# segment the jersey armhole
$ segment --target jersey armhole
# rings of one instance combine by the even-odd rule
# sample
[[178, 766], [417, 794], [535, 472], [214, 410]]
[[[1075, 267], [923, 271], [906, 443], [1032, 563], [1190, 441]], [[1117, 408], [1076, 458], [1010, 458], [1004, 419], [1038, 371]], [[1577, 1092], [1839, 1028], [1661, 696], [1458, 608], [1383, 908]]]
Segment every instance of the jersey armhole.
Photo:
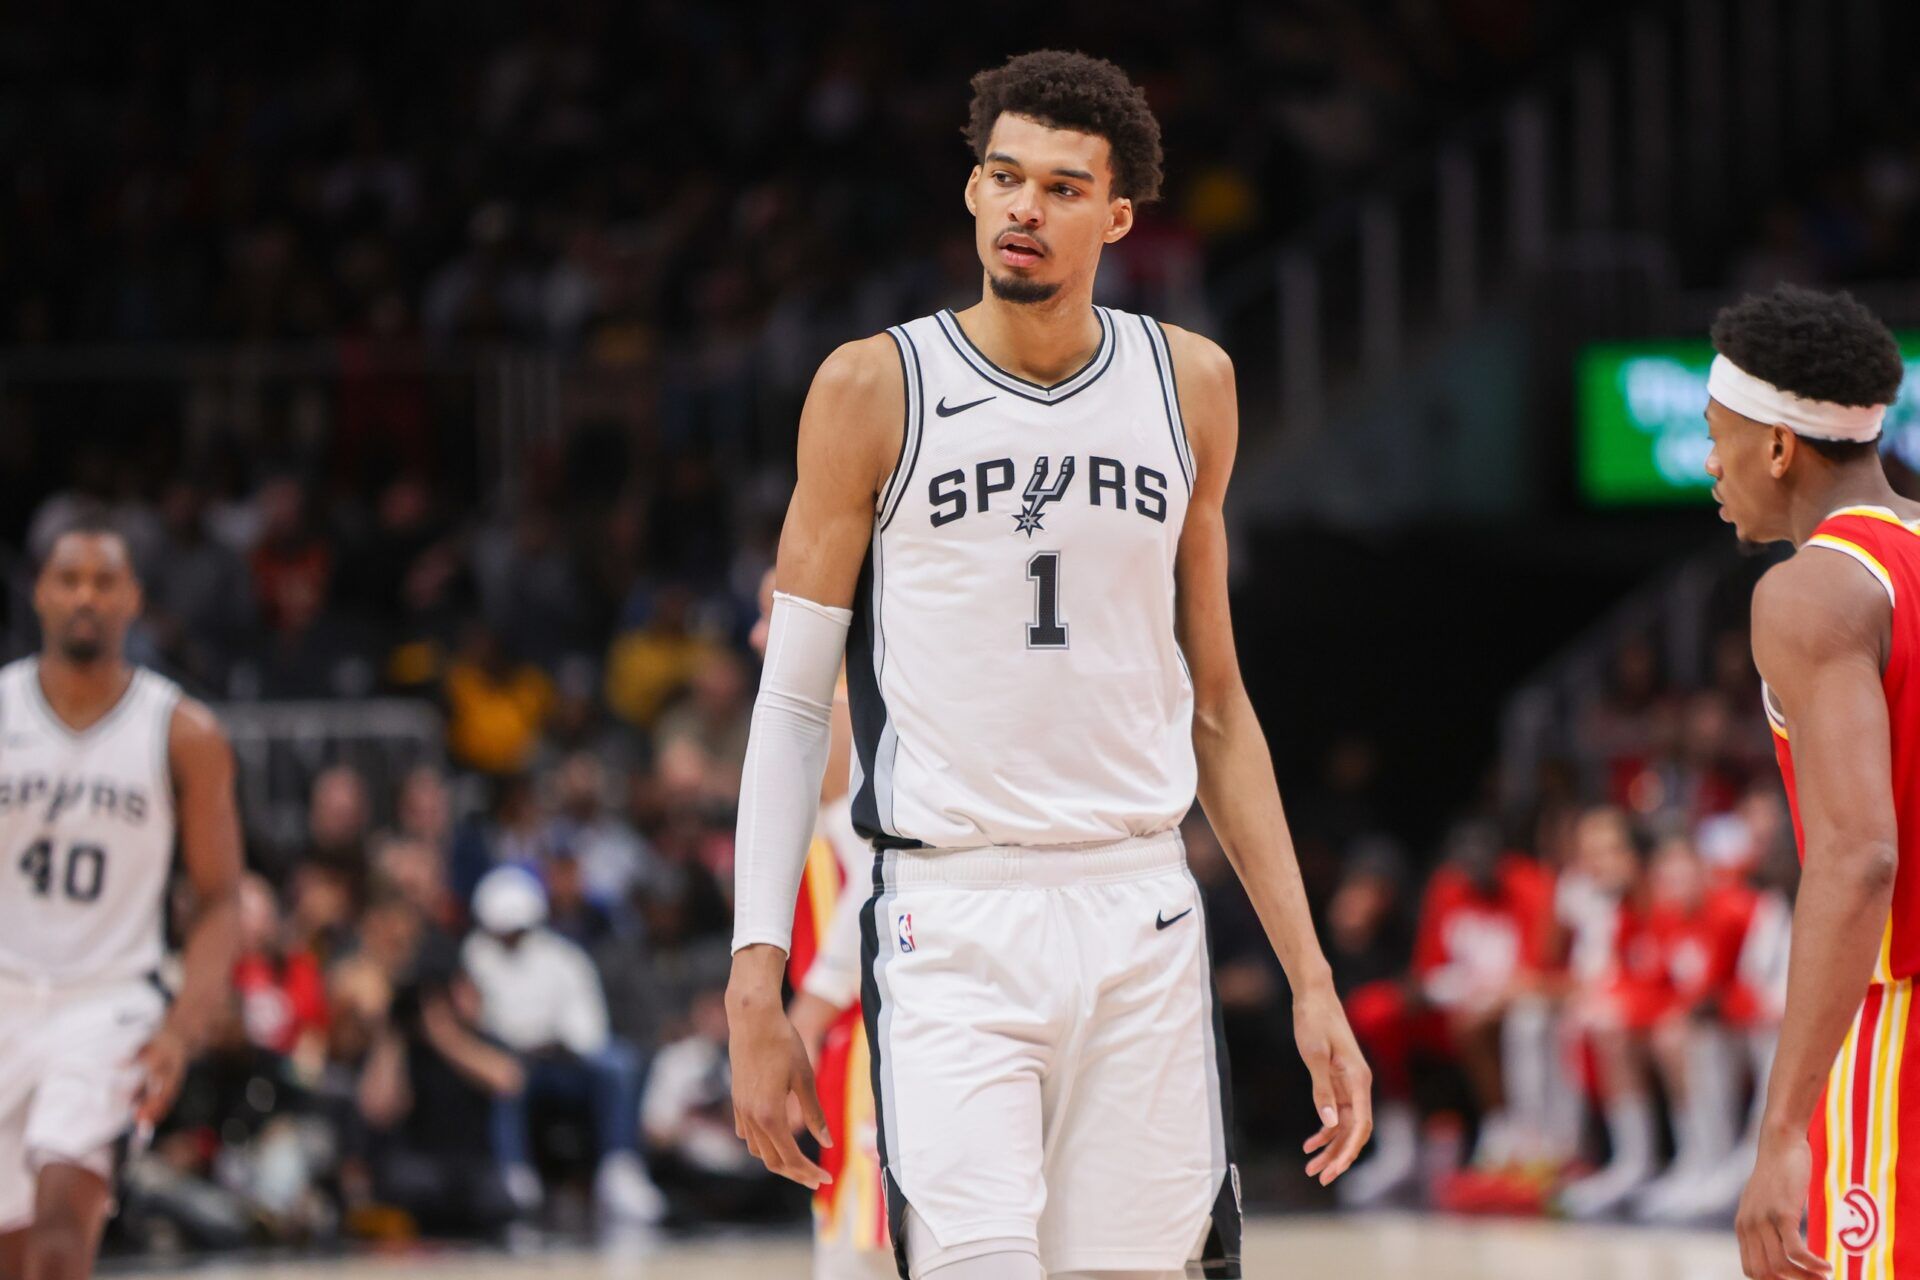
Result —
[[1159, 379], [1177, 463], [1190, 494], [1195, 480], [1195, 470], [1191, 455], [1190, 444], [1180, 405], [1176, 369], [1164, 328], [1157, 319], [1142, 315], [1140, 319], [1147, 336]]
[[917, 464], [924, 412], [923, 397], [923, 377], [917, 348], [903, 326], [893, 326], [886, 331], [895, 344], [903, 380], [905, 408], [901, 446], [895, 467], [883, 486], [876, 516], [877, 527], [882, 531], [890, 524]]
[[156, 774], [160, 781], [161, 791], [170, 809], [177, 809], [177, 798], [174, 788], [174, 774], [171, 761], [171, 732], [173, 721], [182, 700], [182, 693], [177, 689], [170, 689], [150, 672], [143, 670], [141, 678], [154, 682], [151, 688], [162, 704], [162, 713], [154, 717], [158, 724]]

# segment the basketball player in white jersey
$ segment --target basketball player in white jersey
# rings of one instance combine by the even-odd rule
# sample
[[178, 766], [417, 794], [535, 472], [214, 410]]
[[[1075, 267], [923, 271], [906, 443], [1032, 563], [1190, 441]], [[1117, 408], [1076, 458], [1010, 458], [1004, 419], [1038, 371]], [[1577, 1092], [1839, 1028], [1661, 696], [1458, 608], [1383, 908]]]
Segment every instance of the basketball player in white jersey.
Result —
[[[124, 539], [104, 526], [81, 525], [58, 536], [39, 572], [33, 598], [44, 639], [41, 654], [0, 668], [0, 1280], [79, 1280], [89, 1274], [112, 1199], [112, 1177], [125, 1139], [149, 1132], [171, 1105], [189, 1059], [204, 1041], [226, 999], [237, 946], [241, 850], [231, 747], [211, 713], [168, 680], [126, 662], [123, 642], [142, 599]], [[180, 990], [169, 994], [158, 972], [164, 957], [164, 915], [175, 837], [197, 909], [186, 930]]]
[[970, 136], [977, 159], [964, 191], [986, 277], [979, 305], [916, 320], [836, 350], [817, 374], [799, 425], [798, 478], [778, 551], [776, 600], [743, 781], [737, 843], [735, 956], [728, 996], [736, 1121], [750, 1148], [774, 1170], [812, 1187], [824, 1177], [786, 1127], [794, 1095], [819, 1141], [829, 1143], [803, 1050], [779, 1000], [797, 883], [814, 824], [836, 675], [845, 656], [855, 740], [853, 819], [878, 855], [864, 921], [864, 994], [886, 1190], [901, 1274], [919, 1280], [1238, 1276], [1239, 1197], [1229, 1147], [1232, 1126], [1198, 890], [1186, 868], [1177, 826], [1198, 792], [1291, 980], [1297, 1043], [1311, 1071], [1321, 1128], [1306, 1144], [1309, 1173], [1328, 1183], [1350, 1165], [1371, 1131], [1369, 1080], [1314, 935], [1265, 740], [1241, 681], [1229, 619], [1223, 501], [1238, 431], [1231, 364], [1210, 340], [1091, 302], [1100, 249], [1121, 239], [1160, 180], [1159, 129], [1139, 90], [1112, 64], [1080, 54], [1041, 51], [975, 77]]

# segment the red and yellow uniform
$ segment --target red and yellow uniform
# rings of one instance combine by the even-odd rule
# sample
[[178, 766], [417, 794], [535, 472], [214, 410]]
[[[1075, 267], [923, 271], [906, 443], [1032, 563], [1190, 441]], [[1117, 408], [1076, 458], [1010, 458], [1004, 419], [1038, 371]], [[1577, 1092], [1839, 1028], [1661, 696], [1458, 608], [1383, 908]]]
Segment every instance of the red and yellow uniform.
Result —
[[1634, 1031], [1648, 1031], [1670, 1017], [1691, 1013], [1707, 996], [1728, 991], [1734, 981], [1740, 952], [1758, 897], [1744, 885], [1730, 884], [1710, 887], [1696, 903], [1656, 902], [1622, 911], [1619, 945], [1619, 968], [1612, 985], [1611, 998], [1622, 1025]]
[[[1813, 1160], [1808, 1244], [1834, 1264], [1837, 1280], [1885, 1280], [1920, 1275], [1920, 1059], [1911, 1012], [1914, 975], [1920, 971], [1920, 668], [1920, 526], [1909, 525], [1883, 507], [1841, 509], [1821, 523], [1807, 544], [1850, 556], [1881, 583], [1893, 605], [1890, 650], [1883, 678], [1891, 731], [1891, 791], [1895, 801], [1899, 856], [1891, 913], [1880, 923], [1881, 944], [1868, 990], [1844, 1042], [1810, 1131]], [[1788, 729], [1769, 692], [1767, 712], [1800, 846], [1804, 843]]]
[[[866, 1030], [858, 999], [841, 1012], [826, 1034], [815, 1075], [818, 1095], [834, 1145], [820, 1151], [818, 1161], [833, 1179], [814, 1192], [815, 1239], [879, 1255], [891, 1273], [893, 1265], [877, 1148], [876, 1120]], [[797, 903], [788, 970], [790, 984], [799, 991], [823, 949], [836, 946], [834, 924], [844, 895], [859, 889], [850, 885], [843, 853], [864, 859], [866, 847], [853, 832], [844, 801], [823, 810], [821, 826], [810, 846]], [[835, 957], [842, 963], [858, 964], [857, 947], [852, 957]]]

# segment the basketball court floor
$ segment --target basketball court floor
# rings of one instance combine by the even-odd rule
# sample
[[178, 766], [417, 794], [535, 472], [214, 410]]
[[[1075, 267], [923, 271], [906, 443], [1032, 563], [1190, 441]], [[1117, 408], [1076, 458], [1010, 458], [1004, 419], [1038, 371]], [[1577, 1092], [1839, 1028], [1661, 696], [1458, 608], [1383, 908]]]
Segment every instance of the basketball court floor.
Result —
[[[1249, 1222], [1245, 1253], [1247, 1280], [1335, 1277], [1347, 1280], [1734, 1280], [1741, 1275], [1732, 1234], [1565, 1225], [1534, 1221], [1437, 1219], [1410, 1215], [1264, 1218]], [[808, 1280], [807, 1253], [804, 1240], [727, 1239], [675, 1246], [633, 1242], [597, 1251], [560, 1251], [526, 1254], [447, 1252], [281, 1262], [218, 1262], [194, 1271], [240, 1280]], [[115, 1276], [181, 1277], [178, 1269], [145, 1272], [115, 1266]]]

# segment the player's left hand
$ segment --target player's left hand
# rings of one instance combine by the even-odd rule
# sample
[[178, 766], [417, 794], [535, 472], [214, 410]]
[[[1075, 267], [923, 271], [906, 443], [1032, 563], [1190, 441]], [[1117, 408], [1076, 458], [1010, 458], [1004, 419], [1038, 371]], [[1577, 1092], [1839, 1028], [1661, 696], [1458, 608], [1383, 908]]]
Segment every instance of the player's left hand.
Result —
[[164, 1024], [135, 1056], [132, 1065], [141, 1073], [135, 1095], [136, 1121], [149, 1129], [163, 1119], [175, 1101], [190, 1057], [188, 1047], [180, 1034]]
[[1371, 1073], [1359, 1049], [1338, 996], [1329, 987], [1316, 991], [1294, 993], [1295, 1041], [1312, 1077], [1313, 1099], [1323, 1127], [1303, 1144], [1303, 1150], [1312, 1157], [1305, 1172], [1327, 1186], [1352, 1165], [1372, 1132]]
[[1744, 1274], [1752, 1280], [1825, 1280], [1833, 1274], [1831, 1264], [1811, 1253], [1800, 1229], [1811, 1172], [1811, 1149], [1805, 1131], [1764, 1136], [1760, 1142], [1755, 1169], [1742, 1195], [1735, 1222]]

